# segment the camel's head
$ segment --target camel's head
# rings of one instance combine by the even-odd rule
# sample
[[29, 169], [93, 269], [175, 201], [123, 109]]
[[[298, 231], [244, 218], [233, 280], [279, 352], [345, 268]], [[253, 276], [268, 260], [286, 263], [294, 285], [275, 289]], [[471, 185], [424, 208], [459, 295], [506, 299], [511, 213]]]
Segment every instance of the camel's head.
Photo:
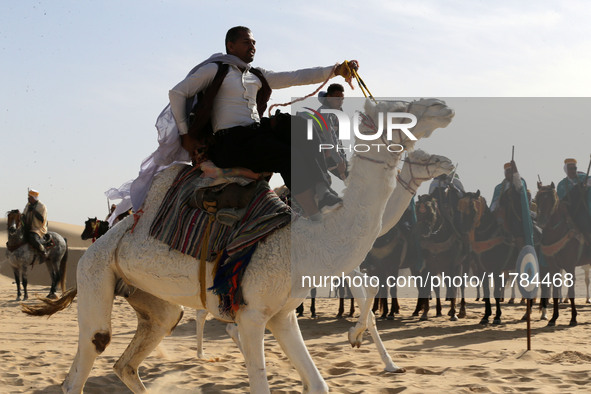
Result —
[[416, 190], [421, 183], [425, 181], [430, 180], [442, 174], [449, 174], [455, 168], [451, 161], [451, 160], [446, 157], [439, 155], [433, 155], [421, 150], [416, 150], [409, 153], [408, 157], [404, 161], [404, 165], [398, 178], [401, 183], [410, 185]]
[[[415, 115], [417, 119], [417, 124], [409, 130], [417, 139], [426, 138], [430, 136], [435, 129], [446, 127], [451, 121], [455, 114], [454, 110], [448, 107], [444, 101], [430, 98], [432, 99], [422, 99], [411, 102], [401, 101], [380, 101], [374, 104], [371, 100], [366, 100], [364, 111], [378, 126], [380, 112], [384, 114], [391, 112], [406, 112]], [[393, 135], [394, 143], [399, 143], [411, 150], [415, 143], [409, 139], [406, 135], [396, 133]], [[387, 117], [383, 115], [382, 122], [382, 129], [386, 130]], [[411, 121], [406, 118], [401, 118], [398, 123], [408, 123]]]

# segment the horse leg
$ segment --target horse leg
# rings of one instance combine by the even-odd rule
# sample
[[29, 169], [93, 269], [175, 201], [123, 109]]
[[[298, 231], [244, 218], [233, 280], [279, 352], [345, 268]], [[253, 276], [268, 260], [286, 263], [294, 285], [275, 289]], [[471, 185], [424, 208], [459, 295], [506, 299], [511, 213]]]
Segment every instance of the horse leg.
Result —
[[111, 315], [115, 285], [115, 276], [106, 266], [101, 272], [101, 266], [105, 263], [91, 254], [85, 254], [79, 261], [77, 272], [78, 284], [78, 316], [79, 336], [77, 353], [69, 371], [62, 385], [64, 393], [81, 393], [96, 358], [100, 354], [106, 349], [111, 339]]
[[496, 307], [496, 311], [495, 316], [493, 320], [493, 325], [500, 325], [501, 323], [501, 314], [502, 316], [501, 307], [501, 299], [500, 297], [496, 297], [495, 299]]
[[59, 271], [57, 267], [51, 261], [47, 260], [46, 261], [45, 263], [51, 280], [51, 284], [49, 293], [46, 297], [46, 298], [55, 299], [57, 298], [56, 291], [57, 284], [58, 284], [60, 280], [59, 275]]
[[304, 316], [303, 311], [304, 313], [304, 302], [302, 302], [296, 309], [297, 317], [302, 317]]
[[590, 271], [591, 269], [587, 266], [588, 267], [584, 268], [585, 274], [586, 296], [586, 302], [587, 304], [591, 303], [590, 288]]
[[127, 387], [135, 393], [147, 391], [138, 374], [138, 368], [142, 361], [152, 352], [165, 336], [169, 335], [181, 319], [184, 311], [181, 306], [170, 303], [138, 289], [126, 299], [135, 311], [138, 319], [138, 325], [134, 337], [113, 368], [115, 373]]
[[352, 297], [350, 301], [350, 308], [348, 317], [353, 317], [355, 312], [355, 299]]
[[450, 321], [456, 321], [459, 319], [457, 318], [455, 305], [456, 307], [456, 295], [457, 291], [455, 287], [451, 287], [447, 289], [447, 297], [445, 298], [449, 299], [450, 303], [450, 310], [448, 314], [450, 317]]
[[[239, 310], [236, 317], [242, 350], [245, 359], [250, 385], [250, 391], [254, 393], [270, 393], [265, 364], [264, 345], [264, 336], [267, 320], [263, 314], [257, 310], [246, 308]], [[288, 319], [296, 321], [295, 310], [284, 314], [282, 318], [287, 319], [286, 315], [291, 317]], [[279, 333], [272, 332], [276, 338], [282, 335], [282, 330], [277, 330]], [[303, 346], [303, 341], [300, 333], [300, 340]], [[293, 341], [297, 341], [296, 337]]]
[[430, 305], [429, 298], [423, 298], [421, 300], [423, 312], [419, 320], [421, 321], [425, 321], [428, 320], [428, 314], [430, 307]]
[[483, 317], [480, 322], [481, 325], [488, 325], [489, 323], [489, 317], [491, 316], [492, 312], [491, 304], [490, 300], [490, 296], [489, 277], [485, 275], [484, 280], [482, 285], [483, 293], [483, 299], [485, 303], [485, 313]]
[[571, 327], [577, 325], [577, 313], [575, 303], [575, 286], [576, 280], [574, 272], [574, 266], [571, 273], [572, 275], [572, 285], [567, 287], [568, 288], [567, 293], [571, 306], [571, 319], [569, 324]]
[[[15, 268], [13, 269], [15, 281], [17, 288], [17, 296], [16, 301], [20, 301], [22, 293], [21, 292], [21, 286], [20, 273], [18, 269]], [[28, 299], [27, 298], [26, 291], [26, 286], [24, 286], [25, 293], [25, 297], [24, 300]]]
[[339, 307], [338, 312], [336, 316], [337, 318], [341, 318], [343, 317], [344, 309], [344, 298], [339, 298]]
[[204, 327], [208, 313], [208, 310], [196, 310], [196, 330], [197, 352], [197, 359], [204, 359], [203, 345], [203, 341]]
[[312, 298], [311, 299], [311, 304], [310, 309], [312, 319], [317, 317], [316, 313], [315, 304], [315, 297], [314, 297]]
[[[293, 311], [286, 312], [280, 312], [270, 319], [267, 325], [288, 358], [292, 363], [296, 369], [302, 380], [304, 385], [303, 392], [324, 393], [328, 393], [328, 387], [320, 374], [311, 357], [306, 347], [298, 325], [297, 320]], [[264, 364], [264, 354], [261, 354], [262, 350], [262, 335], [260, 335], [260, 346], [248, 346], [253, 344], [246, 340], [244, 342], [245, 346], [254, 354], [262, 355], [262, 364], [255, 369], [253, 360], [251, 359], [249, 374], [251, 385], [251, 393], [268, 392], [268, 387], [266, 375], [260, 376], [261, 372], [265, 373]], [[255, 387], [253, 378], [251, 376], [251, 370], [257, 373], [257, 378], [262, 380], [263, 376], [266, 389], [261, 383], [260, 388]], [[250, 335], [255, 339], [259, 340], [259, 336], [251, 328]], [[249, 367], [249, 360], [247, 351], [245, 355], [247, 362], [247, 367]], [[244, 325], [242, 320], [239, 324], [239, 328]], [[261, 334], [264, 334], [264, 327], [262, 327]], [[257, 360], [260, 364], [261, 360]]]
[[440, 287], [435, 287], [434, 289], [436, 296], [436, 317], [441, 317], [442, 315], [442, 306], [440, 298]]

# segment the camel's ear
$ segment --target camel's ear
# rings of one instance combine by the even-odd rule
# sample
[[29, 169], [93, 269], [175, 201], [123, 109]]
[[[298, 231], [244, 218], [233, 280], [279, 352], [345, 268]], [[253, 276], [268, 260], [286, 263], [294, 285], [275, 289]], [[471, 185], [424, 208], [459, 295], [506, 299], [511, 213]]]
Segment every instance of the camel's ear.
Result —
[[480, 190], [478, 189], [476, 193], [476, 198], [479, 198], [480, 196]]
[[553, 181], [550, 186], [551, 186], [552, 189], [555, 189], [555, 185]]

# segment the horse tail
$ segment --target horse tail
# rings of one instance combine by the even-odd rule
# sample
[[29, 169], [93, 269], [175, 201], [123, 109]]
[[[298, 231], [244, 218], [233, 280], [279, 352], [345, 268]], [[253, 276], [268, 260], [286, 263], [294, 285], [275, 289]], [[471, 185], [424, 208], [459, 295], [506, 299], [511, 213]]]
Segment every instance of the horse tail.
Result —
[[21, 309], [23, 313], [34, 316], [50, 316], [70, 306], [77, 294], [77, 287], [69, 290], [62, 294], [60, 298], [55, 300], [47, 298], [40, 298], [41, 303], [29, 305], [22, 304]]
[[62, 294], [64, 294], [66, 290], [66, 286], [65, 288], [66, 282], [66, 265], [68, 257], [68, 247], [67, 240], [65, 237], [64, 240], [66, 244], [66, 250], [60, 262], [59, 272], [60, 278], [60, 286]]

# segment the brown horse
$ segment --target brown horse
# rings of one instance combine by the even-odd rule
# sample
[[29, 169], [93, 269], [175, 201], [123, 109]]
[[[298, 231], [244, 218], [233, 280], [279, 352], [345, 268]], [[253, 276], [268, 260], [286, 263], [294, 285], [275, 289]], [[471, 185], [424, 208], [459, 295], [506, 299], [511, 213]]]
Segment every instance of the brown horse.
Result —
[[[65, 290], [65, 280], [67, 256], [68, 256], [67, 240], [57, 233], [53, 232], [47, 232], [52, 241], [52, 246], [46, 246], [48, 253], [47, 257], [43, 256], [28, 243], [28, 233], [24, 228], [23, 217], [18, 209], [7, 212], [7, 225], [8, 231], [7, 254], [9, 263], [13, 268], [14, 275], [17, 288], [17, 296], [16, 300], [20, 300], [22, 294], [24, 300], [28, 299], [27, 284], [27, 273], [30, 266], [37, 262], [40, 264], [46, 263], [47, 268], [51, 278], [51, 287], [47, 298], [57, 298], [55, 293], [58, 282], [59, 283], [63, 294]], [[23, 289], [23, 295], [21, 292], [21, 282]]]
[[[547, 326], [554, 326], [559, 314], [559, 289], [564, 283], [568, 289], [568, 295], [571, 305], [571, 326], [577, 325], [577, 313], [575, 303], [575, 267], [591, 263], [591, 245], [585, 242], [585, 238], [569, 213], [565, 202], [559, 200], [553, 183], [547, 186], [538, 185], [538, 190], [535, 200], [537, 204], [537, 214], [538, 224], [543, 228], [541, 248], [549, 268], [549, 279], [554, 285], [553, 292], [554, 306], [553, 315]], [[582, 206], [577, 215], [587, 215], [586, 208]], [[561, 269], [565, 269], [566, 275], [560, 275]]]
[[[462, 247], [463, 241], [460, 235], [454, 230], [453, 225], [449, 218], [442, 214], [434, 197], [430, 195], [421, 195], [416, 205], [417, 221], [413, 231], [418, 238], [425, 264], [425, 269], [420, 273], [425, 284], [430, 287], [429, 277], [444, 273], [446, 277], [454, 278], [460, 276], [462, 268], [462, 259], [466, 256]], [[419, 290], [419, 298], [415, 314], [422, 308], [423, 312], [421, 320], [428, 319], [429, 301], [428, 293], [429, 288], [424, 287]], [[455, 305], [458, 287], [447, 285], [446, 299], [451, 302], [449, 315], [452, 321], [457, 320]], [[441, 316], [441, 303], [437, 293], [437, 316]]]
[[485, 274], [482, 285], [483, 289], [483, 298], [485, 302], [485, 313], [479, 324], [485, 325], [489, 323], [489, 317], [493, 314], [490, 300], [490, 278], [489, 274], [493, 274], [493, 293], [496, 304], [496, 313], [492, 324], [501, 324], [501, 301], [503, 290], [501, 276], [514, 269], [516, 259], [520, 250], [515, 242], [510, 239], [499, 224], [487, 205], [486, 201], [480, 194], [480, 190], [475, 193], [467, 193], [459, 200], [458, 207], [460, 214], [460, 228], [463, 233], [467, 234], [472, 252], [476, 254], [476, 265], [478, 274]]
[[100, 237], [106, 233], [109, 229], [109, 223], [106, 221], [97, 220], [96, 216], [95, 218], [89, 218], [85, 223], [85, 227], [81, 235], [81, 239], [84, 240], [92, 239], [93, 243]]

